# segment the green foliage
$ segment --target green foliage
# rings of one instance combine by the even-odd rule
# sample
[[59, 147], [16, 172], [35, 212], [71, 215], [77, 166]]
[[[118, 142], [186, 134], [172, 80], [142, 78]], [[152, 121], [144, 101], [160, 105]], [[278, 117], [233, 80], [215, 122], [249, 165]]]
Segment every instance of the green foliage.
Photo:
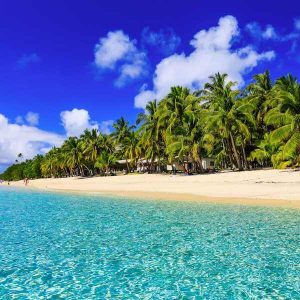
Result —
[[213, 157], [217, 166], [222, 169], [227, 168], [242, 170], [259, 167], [272, 167], [277, 168], [300, 167], [300, 87], [297, 78], [290, 76], [282, 77], [273, 83], [268, 71], [253, 76], [253, 81], [242, 90], [238, 89], [236, 83], [229, 80], [227, 75], [218, 73], [209, 78], [209, 82], [204, 85], [202, 90], [191, 92], [188, 88], [177, 86], [172, 88], [164, 99], [159, 99], [148, 102], [144, 112], [139, 114], [135, 126], [131, 125], [122, 117], [113, 124], [114, 131], [110, 134], [104, 134], [95, 129], [86, 131], [79, 137], [71, 137], [66, 140], [61, 147], [52, 149], [43, 156], [39, 155], [32, 159], [24, 161], [21, 152], [16, 158], [16, 163], [8, 168], [0, 177], [6, 180], [18, 180], [26, 178], [73, 176], [89, 176], [99, 173], [107, 173], [116, 167], [119, 159], [125, 160], [128, 172], [136, 167], [140, 159], [146, 160], [148, 164], [148, 172], [154, 171], [154, 165], [168, 162], [181, 164], [185, 170], [187, 162], [193, 162], [197, 172], [203, 172], [202, 163], [202, 157]]
[[[36, 156], [36, 157], [31, 160], [27, 160], [24, 162], [15, 164], [7, 168], [7, 169], [0, 177], [3, 180], [10, 181], [14, 181], [21, 180], [25, 178], [36, 179], [36, 178], [40, 178], [42, 174], [41, 169], [41, 164], [43, 160], [43, 156], [39, 155]], [[18, 157], [22, 157], [23, 156], [19, 154]]]

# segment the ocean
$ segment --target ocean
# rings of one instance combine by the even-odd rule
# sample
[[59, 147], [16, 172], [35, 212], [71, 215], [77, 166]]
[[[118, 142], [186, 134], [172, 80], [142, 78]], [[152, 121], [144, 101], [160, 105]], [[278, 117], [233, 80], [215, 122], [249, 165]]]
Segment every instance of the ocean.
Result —
[[184, 201], [165, 201], [71, 194], [41, 192], [0, 186], [0, 299], [219, 299], [300, 299], [300, 210], [294, 209], [215, 204]]

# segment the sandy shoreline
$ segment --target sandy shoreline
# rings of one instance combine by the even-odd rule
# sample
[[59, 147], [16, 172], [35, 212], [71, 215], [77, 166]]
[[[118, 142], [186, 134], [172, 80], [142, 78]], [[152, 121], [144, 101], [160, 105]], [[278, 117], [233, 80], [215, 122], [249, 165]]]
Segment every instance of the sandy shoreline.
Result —
[[[30, 181], [29, 186], [31, 188], [50, 191], [73, 192], [114, 195], [127, 197], [176, 200], [180, 201], [185, 200], [206, 202], [255, 205], [289, 207], [300, 208], [300, 172], [291, 170], [255, 170], [257, 171], [233, 172], [190, 176], [149, 174], [107, 177], [79, 178], [39, 179]], [[11, 185], [20, 187], [24, 186], [23, 182], [12, 182]]]

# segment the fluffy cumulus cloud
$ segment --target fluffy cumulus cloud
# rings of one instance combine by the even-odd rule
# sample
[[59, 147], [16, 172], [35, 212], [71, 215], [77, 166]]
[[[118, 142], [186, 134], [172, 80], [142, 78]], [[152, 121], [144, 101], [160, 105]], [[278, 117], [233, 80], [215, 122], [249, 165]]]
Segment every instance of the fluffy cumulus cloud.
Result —
[[89, 113], [87, 110], [74, 108], [73, 110], [68, 111], [64, 111], [60, 114], [63, 127], [64, 127], [67, 136], [79, 136], [83, 133], [85, 129], [98, 129], [99, 127], [98, 123], [96, 122], [91, 121]]
[[166, 29], [161, 29], [160, 31], [156, 32], [150, 30], [149, 27], [145, 27], [142, 33], [142, 42], [145, 46], [149, 46], [156, 47], [162, 54], [167, 55], [168, 55], [174, 52], [177, 48], [181, 42], [181, 41], [180, 37], [175, 34], [174, 30], [170, 28]]
[[115, 82], [116, 86], [123, 86], [127, 81], [138, 78], [142, 76], [146, 73], [146, 54], [138, 49], [136, 45], [136, 41], [130, 39], [122, 30], [108, 32], [107, 37], [100, 38], [99, 43], [96, 44], [94, 54], [95, 57], [94, 62], [97, 67], [101, 70], [108, 70], [117, 72], [118, 76], [117, 80]]
[[44, 153], [54, 146], [58, 146], [62, 144], [64, 137], [60, 135], [38, 129], [37, 127], [25, 125], [21, 125], [14, 123], [10, 123], [7, 117], [0, 113], [0, 164], [10, 164], [14, 162], [18, 154], [22, 153], [25, 159], [30, 158], [39, 153]]
[[40, 57], [35, 53], [31, 53], [29, 54], [25, 54], [20, 57], [17, 62], [17, 67], [21, 69], [25, 69], [27, 67], [32, 64], [37, 63], [41, 61]]
[[188, 87], [192, 89], [199, 88], [209, 79], [207, 78], [217, 72], [227, 73], [230, 80], [237, 81], [239, 85], [243, 85], [243, 74], [249, 71], [256, 66], [260, 61], [267, 60], [271, 60], [276, 55], [273, 51], [258, 53], [251, 46], [247, 46], [239, 49], [233, 49], [232, 45], [235, 39], [239, 34], [238, 21], [232, 16], [226, 16], [219, 19], [218, 26], [199, 31], [194, 37], [190, 43], [194, 50], [188, 55], [184, 53], [172, 55], [163, 59], [156, 67], [153, 79], [153, 89], [148, 89], [144, 84], [139, 93], [135, 98], [135, 106], [138, 108], [144, 108], [147, 102], [154, 99], [160, 99], [166, 95], [171, 87], [176, 85], [180, 85]]

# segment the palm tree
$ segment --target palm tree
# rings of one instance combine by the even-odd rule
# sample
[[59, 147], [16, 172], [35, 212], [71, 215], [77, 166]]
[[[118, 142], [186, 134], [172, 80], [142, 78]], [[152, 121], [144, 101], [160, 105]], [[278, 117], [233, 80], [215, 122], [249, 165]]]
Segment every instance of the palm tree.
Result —
[[[93, 169], [96, 161], [102, 151], [106, 151], [110, 152], [110, 153], [114, 151], [113, 143], [112, 138], [108, 135], [104, 135], [106, 134], [99, 133], [97, 129], [92, 129], [91, 131], [87, 130], [85, 130], [84, 134], [81, 135], [80, 139], [80, 143], [84, 155], [84, 159], [85, 159], [88, 165], [90, 165], [90, 168]], [[92, 170], [88, 171], [92, 174]], [[88, 170], [88, 168], [85, 164], [84, 167], [85, 165]]]
[[161, 158], [163, 155], [163, 142], [162, 138], [161, 133], [158, 126], [158, 120], [159, 120], [157, 112], [158, 112], [158, 108], [157, 100], [151, 101], [146, 105], [145, 112], [139, 114], [137, 120], [137, 125], [141, 124], [140, 128], [137, 130], [140, 135], [140, 144], [144, 154], [144, 158], [150, 162], [148, 171], [152, 173], [155, 159], [157, 159], [159, 166], [160, 164]]
[[97, 129], [92, 129], [91, 131], [87, 129], [86, 129], [82, 135], [80, 136], [82, 149], [83, 149], [83, 153], [85, 154], [87, 159], [93, 161], [91, 162], [95, 162], [101, 150], [101, 139]]
[[122, 143], [124, 140], [130, 133], [134, 128], [134, 126], [130, 126], [128, 121], [126, 121], [122, 116], [121, 118], [115, 121], [113, 125], [113, 127], [115, 130], [112, 134], [112, 135], [114, 138], [116, 144], [118, 145], [122, 144]]
[[271, 135], [267, 133], [266, 133], [263, 140], [259, 142], [256, 149], [250, 153], [249, 160], [252, 161], [256, 161], [262, 166], [269, 166], [271, 165], [276, 166], [276, 155], [278, 151], [280, 145], [278, 143], [274, 143], [271, 139]]
[[293, 165], [299, 160], [300, 146], [300, 87], [297, 81], [289, 75], [288, 77], [279, 79], [276, 83], [276, 89], [278, 90], [277, 105], [269, 111], [265, 118], [265, 123], [274, 127], [274, 129], [271, 134], [271, 140], [275, 143], [279, 143], [283, 146], [280, 147], [280, 154], [278, 158], [281, 162], [280, 167], [284, 167]]
[[[115, 148], [116, 146], [116, 151], [119, 155], [120, 157], [124, 157], [125, 153], [124, 152], [124, 145], [125, 141], [127, 138], [132, 132], [134, 128], [134, 126], [130, 126], [128, 121], [126, 121], [122, 116], [121, 118], [115, 121], [113, 125], [114, 130], [115, 130], [112, 134], [112, 139], [113, 137]], [[129, 171], [129, 164], [126, 158], [127, 171]]]
[[78, 170], [81, 176], [84, 176], [83, 166], [84, 164], [84, 160], [83, 159], [84, 157], [81, 145], [81, 141], [78, 138], [74, 137], [69, 137], [64, 143], [62, 146], [63, 155], [65, 156], [66, 163], [69, 168], [70, 168], [72, 174]]
[[275, 96], [275, 93], [268, 69], [266, 72], [259, 74], [253, 76], [255, 82], [249, 85], [246, 89], [248, 93], [246, 100], [254, 106], [254, 114], [257, 124], [258, 135], [259, 133], [258, 139], [262, 139], [263, 135], [266, 130], [266, 125], [264, 122], [264, 118], [266, 114], [270, 108], [270, 104]]
[[131, 132], [125, 139], [123, 145], [123, 151], [125, 158], [128, 163], [129, 160], [131, 167], [135, 167], [139, 158], [141, 157], [142, 149], [140, 144], [139, 141], [138, 133], [136, 132]]
[[103, 172], [108, 173], [110, 172], [110, 168], [116, 164], [117, 159], [115, 155], [115, 154], [110, 153], [107, 151], [102, 151], [100, 155], [98, 156], [96, 161], [95, 164], [95, 168], [97, 168], [101, 170]]
[[171, 92], [167, 96], [160, 104], [158, 111], [159, 117], [159, 122], [158, 126], [167, 133], [172, 134], [173, 130], [178, 130], [178, 127], [182, 125], [185, 112], [189, 107], [196, 99], [194, 95], [190, 93], [190, 89], [178, 86], [177, 86], [171, 88]]
[[[255, 123], [252, 112], [254, 106], [238, 98], [240, 91], [233, 89], [236, 83], [227, 80], [227, 74], [220, 74], [218, 73], [211, 77], [210, 78], [210, 82], [205, 85], [202, 97], [208, 107], [207, 126], [207, 131], [216, 133], [214, 135], [219, 135], [222, 141], [223, 148], [229, 157], [232, 165], [236, 163], [239, 170], [243, 170], [242, 160], [241, 157], [243, 157], [245, 166], [248, 168], [245, 150], [245, 142], [250, 139], [249, 123], [254, 127]], [[237, 148], [240, 144], [241, 151]]]

